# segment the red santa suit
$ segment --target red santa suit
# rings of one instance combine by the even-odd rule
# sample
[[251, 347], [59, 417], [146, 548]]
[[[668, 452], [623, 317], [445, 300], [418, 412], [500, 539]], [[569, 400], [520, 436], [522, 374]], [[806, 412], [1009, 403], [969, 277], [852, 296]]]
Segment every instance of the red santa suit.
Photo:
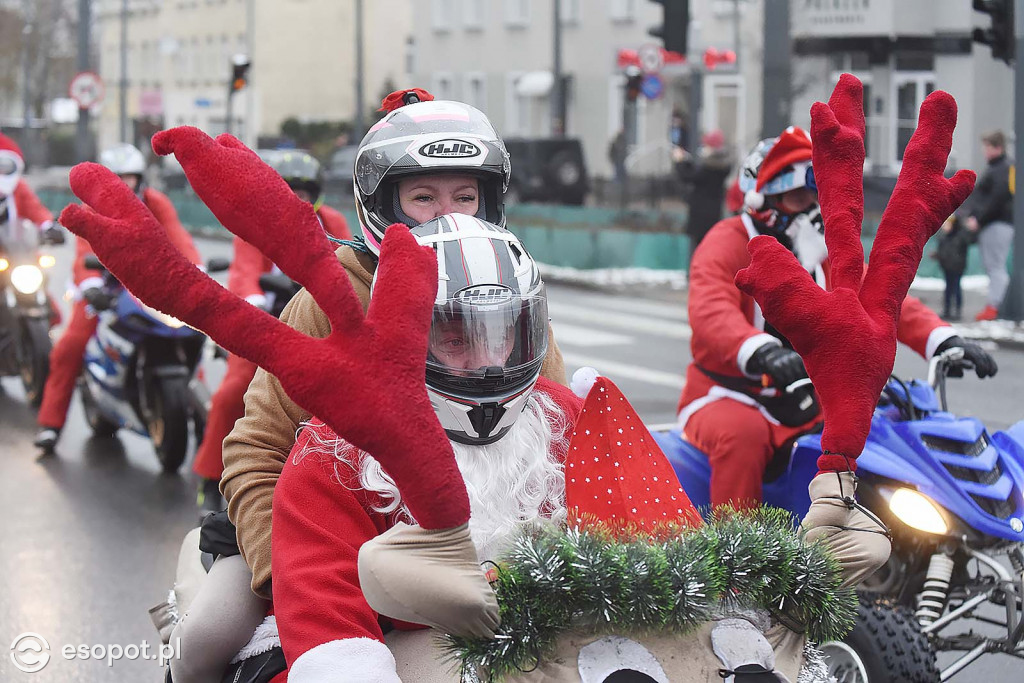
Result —
[[[76, 244], [76, 254], [72, 273], [76, 291], [76, 299], [67, 328], [51, 352], [49, 361], [50, 371], [44, 390], [43, 399], [38, 416], [38, 423], [41, 427], [59, 429], [63, 427], [77, 378], [81, 371], [86, 343], [96, 329], [97, 318], [87, 311], [87, 303], [81, 297], [81, 293], [90, 288], [101, 286], [103, 282], [102, 272], [87, 269], [84, 262], [85, 257], [94, 252], [87, 241], [78, 236]], [[201, 263], [201, 258], [189, 234], [183, 227], [172, 204], [166, 195], [152, 188], [144, 188], [143, 202], [167, 232], [169, 238], [176, 248], [197, 266]]]
[[14, 204], [17, 217], [29, 220], [42, 228], [48, 227], [53, 221], [53, 215], [42, 203], [24, 180], [20, 180], [17, 185], [13, 194]]
[[[699, 246], [691, 264], [689, 284], [689, 322], [692, 329], [691, 352], [693, 360], [687, 371], [686, 383], [678, 405], [679, 422], [688, 440], [709, 455], [712, 469], [711, 486], [711, 505], [719, 505], [731, 502], [742, 506], [760, 502], [763, 473], [776, 451], [789, 440], [813, 427], [818, 419], [793, 428], [780, 424], [751, 395], [761, 388], [761, 377], [745, 374], [744, 369], [754, 352], [765, 343], [782, 343], [767, 331], [763, 314], [753, 298], [739, 291], [734, 282], [737, 272], [750, 264], [747, 242], [758, 234], [749, 214], [724, 219], [714, 226]], [[898, 340], [928, 359], [942, 342], [955, 335], [955, 331], [922, 303], [909, 295], [903, 302], [898, 329]], [[829, 263], [825, 256], [813, 270], [816, 281], [827, 288], [829, 281]], [[728, 378], [729, 388], [711, 378], [716, 375]], [[741, 390], [744, 382], [750, 389]]]
[[[350, 680], [378, 680], [379, 674], [389, 669], [394, 676], [394, 662], [384, 642], [382, 624], [388, 621], [368, 606], [359, 586], [357, 564], [359, 547], [400, 522], [398, 512], [384, 514], [374, 509], [386, 507], [387, 500], [361, 486], [356, 468], [340, 464], [336, 458], [319, 454], [299, 456], [314, 435], [325, 431], [322, 426], [303, 429], [274, 490], [273, 527], [273, 610], [286, 660], [298, 676], [291, 680], [301, 679], [301, 672], [338, 670], [339, 666], [360, 668], [356, 671], [346, 667]], [[566, 388], [541, 376], [535, 390], [552, 398], [567, 418], [569, 433], [583, 403]], [[554, 441], [551, 456], [561, 463], [565, 460], [566, 439]], [[397, 623], [396, 628], [419, 628], [413, 625]], [[275, 682], [286, 680], [283, 673]]]
[[[211, 399], [211, 405], [202, 442], [197, 450], [193, 465], [193, 472], [206, 479], [219, 480], [223, 471], [222, 448], [223, 441], [231, 431], [236, 421], [244, 415], [244, 395], [257, 370], [257, 365], [232, 353], [228, 358], [225, 376]], [[234, 243], [234, 256], [228, 274], [228, 290], [255, 305], [262, 306], [266, 303], [266, 296], [259, 284], [260, 276], [275, 269], [274, 264], [255, 247], [235, 236]], [[337, 239], [352, 240], [352, 234], [343, 215], [333, 208], [322, 206], [316, 212], [327, 234]]]

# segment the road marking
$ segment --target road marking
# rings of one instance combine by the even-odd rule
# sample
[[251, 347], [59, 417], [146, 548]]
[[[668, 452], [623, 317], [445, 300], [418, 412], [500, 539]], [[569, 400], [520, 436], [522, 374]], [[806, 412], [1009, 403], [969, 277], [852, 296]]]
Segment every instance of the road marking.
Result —
[[549, 301], [549, 309], [556, 322], [560, 317], [607, 327], [623, 329], [633, 333], [647, 333], [659, 336], [683, 340], [690, 340], [691, 330], [688, 324], [680, 322], [674, 322], [621, 313], [611, 313], [599, 308], [580, 306], [559, 302]]
[[560, 346], [568, 346], [587, 347], [625, 345], [634, 344], [635, 337], [570, 324], [563, 322], [553, 324], [556, 340]]
[[[625, 297], [616, 297], [573, 296], [570, 301], [579, 302], [597, 309], [610, 309], [635, 314], [644, 314], [683, 322], [687, 322], [687, 312], [685, 303], [681, 301], [677, 304]], [[565, 298], [557, 298], [556, 301], [565, 301]]]
[[685, 383], [685, 379], [683, 375], [661, 371], [570, 351], [563, 351], [563, 360], [567, 363], [578, 367], [587, 366], [593, 367], [601, 374], [608, 377], [614, 381], [631, 380], [667, 387], [681, 391]]

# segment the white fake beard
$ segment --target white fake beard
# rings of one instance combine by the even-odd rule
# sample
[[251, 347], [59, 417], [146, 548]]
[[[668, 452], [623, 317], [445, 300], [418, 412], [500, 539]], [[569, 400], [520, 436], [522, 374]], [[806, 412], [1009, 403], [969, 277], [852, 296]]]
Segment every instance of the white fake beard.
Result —
[[[525, 524], [545, 522], [562, 523], [566, 518], [564, 473], [562, 464], [552, 456], [552, 450], [563, 450], [568, 439], [567, 420], [559, 406], [546, 394], [534, 392], [523, 412], [506, 435], [494, 443], [481, 446], [452, 443], [457, 463], [465, 481], [471, 507], [470, 531], [480, 560], [496, 560], [511, 544], [518, 529]], [[362, 488], [380, 495], [388, 503], [375, 511], [387, 514], [397, 511], [411, 522], [415, 522], [402, 502], [399, 490], [377, 461], [367, 454], [362, 456], [359, 479]], [[350, 462], [344, 455], [345, 449], [334, 449], [334, 455], [345, 462]]]
[[795, 255], [804, 269], [813, 272], [827, 257], [828, 253], [823, 233], [818, 229], [818, 225], [806, 214], [797, 215], [785, 231], [793, 242]]

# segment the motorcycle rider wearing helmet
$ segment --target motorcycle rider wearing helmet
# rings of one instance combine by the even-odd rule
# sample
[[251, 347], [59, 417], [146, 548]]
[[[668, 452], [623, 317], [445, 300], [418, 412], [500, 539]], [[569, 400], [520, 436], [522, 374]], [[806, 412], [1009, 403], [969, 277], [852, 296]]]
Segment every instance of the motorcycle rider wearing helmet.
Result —
[[[470, 496], [469, 532], [480, 558], [495, 558], [508, 546], [518, 525], [546, 519], [565, 520], [563, 462], [581, 402], [568, 388], [540, 376], [549, 341], [546, 292], [536, 264], [513, 233], [474, 217], [454, 214], [435, 219], [413, 229], [414, 236], [437, 252], [438, 284], [428, 342], [426, 385], [431, 405], [452, 446]], [[301, 656], [326, 640], [348, 643], [363, 650], [351, 660], [350, 680], [391, 680], [366, 675], [389, 656], [379, 640], [378, 616], [369, 607], [353, 571], [360, 544], [400, 522], [414, 523], [396, 485], [373, 456], [348, 444], [317, 418], [304, 421], [274, 495], [274, 543], [274, 568], [283, 574], [274, 587], [274, 622], [260, 626], [262, 643], [279, 628], [289, 664], [296, 666], [295, 681], [322, 659], [340, 671], [339, 653], [332, 647]], [[229, 661], [259, 654], [265, 648], [242, 648], [262, 621], [269, 605], [250, 591], [251, 576], [240, 556], [219, 557], [189, 603], [188, 612], [169, 637], [180, 640], [182, 657], [169, 664], [174, 683], [220, 680]]]
[[64, 240], [63, 232], [55, 223], [51, 212], [45, 207], [22, 177], [25, 169], [24, 157], [18, 145], [9, 137], [0, 132], [0, 224], [11, 223], [20, 219], [26, 219], [38, 226], [44, 240], [56, 244], [62, 244]]
[[[192, 469], [199, 477], [197, 504], [202, 513], [218, 511], [224, 507], [218, 487], [223, 470], [222, 443], [236, 421], [244, 415], [243, 397], [257, 369], [256, 364], [235, 355], [230, 355], [227, 361], [227, 370], [217, 390], [213, 395], [202, 441], [197, 450]], [[339, 241], [352, 240], [352, 234], [343, 215], [338, 211], [323, 204], [321, 167], [318, 161], [306, 152], [294, 150], [270, 150], [260, 154], [264, 161], [280, 174], [299, 198], [312, 204], [327, 235]], [[259, 285], [260, 275], [280, 270], [255, 247], [236, 236], [233, 243], [234, 255], [228, 273], [227, 289], [256, 306], [267, 309], [273, 305], [272, 293], [268, 295]]]
[[[504, 228], [505, 220], [503, 197], [510, 178], [510, 161], [502, 140], [485, 115], [474, 107], [455, 101], [438, 101], [421, 89], [396, 91], [383, 102], [387, 113], [363, 138], [355, 161], [354, 192], [362, 239], [342, 246], [336, 251], [365, 310], [384, 230], [396, 221], [414, 226], [450, 213], [470, 215]], [[245, 414], [224, 441], [221, 489], [227, 499], [229, 516], [237, 527], [238, 545], [253, 573], [253, 591], [270, 595], [271, 514], [274, 486], [295, 440], [296, 428], [310, 416], [285, 394], [277, 380], [260, 368], [245, 395]], [[304, 289], [286, 307], [280, 319], [306, 334], [323, 337], [331, 333], [328, 319]], [[554, 339], [550, 337], [540, 374], [560, 384], [566, 384], [564, 363]], [[367, 349], [366, 353], [382, 353], [387, 349]]]
[[[761, 501], [763, 475], [774, 456], [796, 437], [820, 425], [820, 409], [811, 386], [791, 387], [807, 376], [803, 362], [787, 340], [766, 322], [757, 304], [735, 286], [735, 274], [751, 262], [746, 243], [760, 234], [773, 236], [791, 251], [824, 289], [829, 286], [829, 266], [812, 165], [812, 142], [803, 130], [791, 126], [778, 137], [760, 141], [744, 162], [739, 181], [744, 195], [744, 212], [715, 224], [693, 255], [689, 277], [689, 315], [692, 359], [678, 407], [678, 420], [687, 440], [708, 454], [711, 467], [711, 505], [755, 506]], [[961, 347], [981, 378], [996, 374], [996, 362], [977, 345], [963, 340], [929, 308], [909, 295], [902, 306], [898, 330], [898, 339], [927, 359], [952, 347]]]
[[[72, 275], [76, 292], [75, 300], [68, 326], [49, 355], [50, 372], [44, 389], [42, 402], [37, 419], [40, 428], [33, 444], [48, 454], [53, 452], [64, 424], [77, 379], [81, 371], [85, 348], [97, 325], [96, 310], [108, 307], [111, 303], [105, 290], [103, 274], [99, 271], [86, 268], [85, 259], [93, 250], [86, 241], [79, 237], [76, 243], [76, 252]], [[145, 158], [137, 148], [129, 144], [121, 144], [101, 152], [100, 163], [114, 172], [136, 193], [165, 229], [175, 246], [196, 265], [201, 264], [201, 258], [189, 234], [183, 227], [172, 204], [167, 196], [144, 183]]]

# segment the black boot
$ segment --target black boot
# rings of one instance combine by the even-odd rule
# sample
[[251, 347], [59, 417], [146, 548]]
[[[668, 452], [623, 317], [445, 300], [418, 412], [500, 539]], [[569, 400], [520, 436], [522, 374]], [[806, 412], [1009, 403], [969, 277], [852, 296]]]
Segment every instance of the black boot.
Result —
[[42, 427], [37, 433], [33, 443], [37, 447], [46, 455], [51, 455], [55, 452], [55, 447], [60, 435], [60, 428], [46, 427]]

